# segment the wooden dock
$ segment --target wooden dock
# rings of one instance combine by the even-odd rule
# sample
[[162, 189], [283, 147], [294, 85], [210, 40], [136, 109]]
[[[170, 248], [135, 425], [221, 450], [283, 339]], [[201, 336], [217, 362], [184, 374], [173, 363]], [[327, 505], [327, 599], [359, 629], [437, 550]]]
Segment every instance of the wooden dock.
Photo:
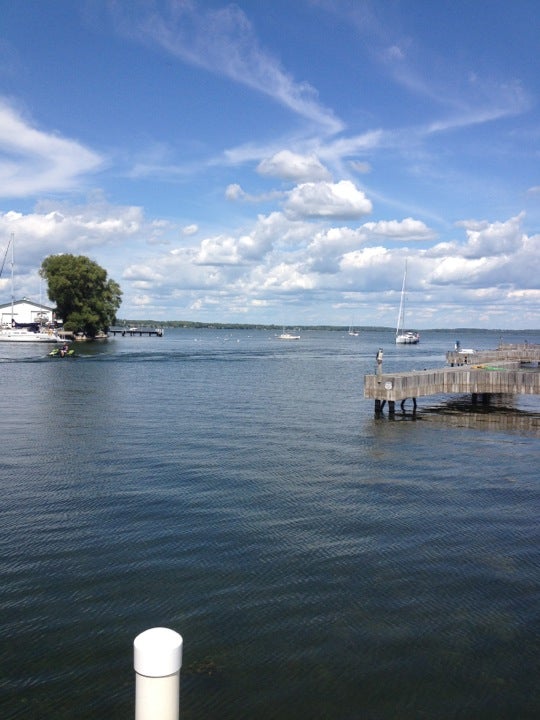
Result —
[[162, 337], [164, 333], [163, 328], [135, 327], [113, 327], [108, 329], [108, 335], [112, 335], [114, 336], [119, 335], [123, 337], [146, 336], [151, 336]]
[[480, 351], [454, 350], [446, 353], [446, 361], [450, 366], [475, 365], [487, 363], [496, 363], [512, 361], [519, 363], [538, 363], [540, 358], [540, 345], [534, 344], [524, 343], [522, 344], [500, 344], [496, 350]]
[[379, 414], [388, 402], [389, 414], [395, 414], [395, 402], [400, 402], [403, 410], [406, 399], [411, 399], [415, 411], [417, 398], [423, 396], [447, 394], [471, 394], [473, 403], [480, 399], [485, 404], [489, 403], [490, 395], [540, 394], [540, 373], [538, 365], [540, 361], [540, 345], [501, 345], [497, 350], [477, 352], [454, 351], [447, 353], [447, 362], [450, 366], [437, 369], [388, 374], [383, 372], [382, 353], [378, 354], [376, 374], [364, 376], [364, 397], [375, 399], [375, 413]]

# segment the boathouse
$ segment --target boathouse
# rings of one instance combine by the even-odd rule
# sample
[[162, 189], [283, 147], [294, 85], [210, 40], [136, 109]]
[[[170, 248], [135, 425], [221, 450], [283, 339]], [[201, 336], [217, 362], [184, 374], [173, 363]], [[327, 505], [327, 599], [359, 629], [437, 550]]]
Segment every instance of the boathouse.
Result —
[[0, 325], [12, 325], [12, 319], [15, 323], [25, 325], [33, 323], [44, 325], [55, 321], [54, 308], [43, 304], [34, 302], [25, 297], [16, 301], [0, 305]]

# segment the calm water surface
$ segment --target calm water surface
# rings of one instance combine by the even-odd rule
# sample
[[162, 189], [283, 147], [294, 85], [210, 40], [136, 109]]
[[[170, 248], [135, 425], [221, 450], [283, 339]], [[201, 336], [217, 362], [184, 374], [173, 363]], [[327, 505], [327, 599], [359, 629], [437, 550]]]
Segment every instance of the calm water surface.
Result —
[[[499, 333], [424, 332], [420, 346], [396, 347], [387, 333], [304, 332], [299, 342], [280, 342], [268, 331], [171, 330], [162, 338], [118, 338], [101, 345], [80, 345], [76, 360], [49, 360], [43, 347], [0, 344], [2, 455], [0, 533], [0, 717], [48, 720], [133, 718], [132, 640], [140, 631], [163, 624], [184, 635], [181, 719], [312, 720], [525, 719], [540, 718], [539, 674], [540, 600], [539, 486], [540, 400], [536, 397], [507, 398], [489, 412], [474, 412], [458, 398], [420, 398], [417, 416], [374, 419], [372, 402], [363, 398], [363, 375], [374, 371], [376, 348], [383, 346], [385, 371], [441, 366], [457, 338], [464, 347], [495, 348]], [[540, 342], [540, 334], [506, 333], [506, 342]]]

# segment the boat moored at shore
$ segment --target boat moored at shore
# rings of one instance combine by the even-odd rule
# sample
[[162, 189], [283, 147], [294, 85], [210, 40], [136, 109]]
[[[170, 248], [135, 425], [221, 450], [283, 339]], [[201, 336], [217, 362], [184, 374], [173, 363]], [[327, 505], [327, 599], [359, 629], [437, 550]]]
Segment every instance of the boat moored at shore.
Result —
[[0, 328], [0, 341], [15, 342], [23, 342], [58, 343], [65, 342], [64, 338], [60, 337], [54, 329], [35, 326], [35, 328], [29, 327], [16, 327], [4, 327]]

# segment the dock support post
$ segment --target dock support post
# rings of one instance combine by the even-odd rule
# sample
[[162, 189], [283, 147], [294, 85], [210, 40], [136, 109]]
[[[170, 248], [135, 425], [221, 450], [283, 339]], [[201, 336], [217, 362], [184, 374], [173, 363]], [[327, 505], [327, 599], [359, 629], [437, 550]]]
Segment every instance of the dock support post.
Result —
[[395, 401], [388, 401], [389, 407], [389, 415], [391, 416], [395, 415]]
[[182, 662], [182, 651], [183, 639], [177, 632], [166, 628], [158, 627], [144, 631], [134, 639], [134, 667], [136, 674], [135, 703], [135, 720], [178, 720], [179, 716], [180, 682], [180, 670]]
[[[417, 406], [417, 402], [415, 397], [414, 397], [412, 398], [411, 399], [413, 404], [413, 408], [412, 415], [416, 414]], [[407, 398], [405, 398], [401, 401], [400, 405], [402, 412], [405, 413], [405, 405]]]

